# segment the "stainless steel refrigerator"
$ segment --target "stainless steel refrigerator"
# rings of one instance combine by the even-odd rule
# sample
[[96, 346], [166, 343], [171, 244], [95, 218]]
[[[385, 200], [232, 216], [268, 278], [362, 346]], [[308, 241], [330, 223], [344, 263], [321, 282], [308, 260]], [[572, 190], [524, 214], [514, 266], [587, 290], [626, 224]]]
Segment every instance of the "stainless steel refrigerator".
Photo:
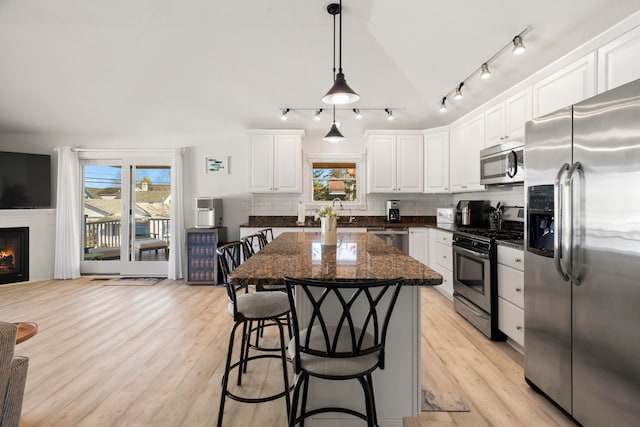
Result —
[[526, 234], [525, 240], [525, 376], [528, 383], [545, 394], [585, 426], [631, 426], [640, 423], [640, 80], [638, 80], [527, 123], [525, 141]]

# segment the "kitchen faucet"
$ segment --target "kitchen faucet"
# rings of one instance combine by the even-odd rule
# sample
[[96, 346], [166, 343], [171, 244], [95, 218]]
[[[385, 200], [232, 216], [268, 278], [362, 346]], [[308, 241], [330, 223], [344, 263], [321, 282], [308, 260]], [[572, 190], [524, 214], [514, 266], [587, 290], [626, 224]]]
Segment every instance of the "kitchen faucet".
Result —
[[340, 209], [343, 209], [343, 206], [341, 200], [338, 198], [334, 198], [332, 202], [332, 207], [336, 208], [335, 207], [335, 202], [337, 201], [339, 205]]

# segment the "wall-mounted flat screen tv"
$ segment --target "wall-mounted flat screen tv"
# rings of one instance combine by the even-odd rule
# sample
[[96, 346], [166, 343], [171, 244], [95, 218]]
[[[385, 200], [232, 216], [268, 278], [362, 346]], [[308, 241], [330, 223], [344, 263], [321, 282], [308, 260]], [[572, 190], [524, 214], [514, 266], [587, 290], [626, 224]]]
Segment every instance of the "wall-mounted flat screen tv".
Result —
[[41, 208], [51, 208], [51, 155], [46, 155], [10, 152], [0, 152], [0, 209]]

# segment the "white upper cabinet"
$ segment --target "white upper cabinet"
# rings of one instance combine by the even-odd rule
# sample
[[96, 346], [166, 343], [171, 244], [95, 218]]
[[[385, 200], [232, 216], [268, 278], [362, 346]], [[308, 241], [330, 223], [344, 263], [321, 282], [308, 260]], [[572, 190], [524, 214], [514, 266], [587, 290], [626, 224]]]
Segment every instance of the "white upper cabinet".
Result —
[[527, 88], [493, 107], [490, 108], [485, 111], [485, 147], [490, 147], [506, 141], [515, 140], [523, 140], [525, 123], [532, 119], [532, 91], [531, 86]]
[[264, 131], [254, 131], [249, 134], [250, 163], [249, 168], [249, 191], [253, 193], [300, 193], [302, 189], [302, 151], [301, 146], [303, 131], [288, 131], [268, 133], [258, 133]]
[[512, 96], [505, 101], [506, 118], [505, 119], [505, 139], [510, 140], [519, 139], [524, 140], [525, 124], [533, 118], [532, 111], [532, 87], [527, 87], [526, 89]]
[[505, 103], [500, 103], [495, 106], [490, 108], [485, 111], [485, 147], [489, 147], [500, 143], [504, 140], [506, 133], [505, 126], [506, 128], [505, 117], [506, 117], [505, 110]]
[[449, 193], [449, 132], [446, 130], [432, 130], [424, 134], [424, 151], [425, 155], [424, 166], [424, 179], [425, 177], [424, 190], [425, 193]]
[[467, 130], [466, 126], [463, 123], [450, 129], [450, 184], [451, 192], [459, 191], [463, 191], [466, 184], [466, 178], [465, 167], [466, 163], [465, 158], [465, 142]]
[[603, 46], [598, 51], [598, 94], [640, 78], [640, 26]]
[[485, 186], [480, 184], [480, 152], [484, 147], [485, 134], [484, 125], [484, 114], [480, 114], [459, 124], [450, 130], [450, 184], [451, 192], [462, 192], [481, 191], [485, 190]]
[[596, 94], [595, 61], [595, 52], [593, 52], [557, 72], [538, 82], [533, 85], [533, 117], [539, 117], [581, 101]]
[[389, 132], [390, 133], [380, 133], [372, 131], [366, 133], [368, 140], [368, 186], [367, 191], [371, 193], [422, 193], [424, 182], [423, 172], [424, 168], [423, 136], [421, 134]]

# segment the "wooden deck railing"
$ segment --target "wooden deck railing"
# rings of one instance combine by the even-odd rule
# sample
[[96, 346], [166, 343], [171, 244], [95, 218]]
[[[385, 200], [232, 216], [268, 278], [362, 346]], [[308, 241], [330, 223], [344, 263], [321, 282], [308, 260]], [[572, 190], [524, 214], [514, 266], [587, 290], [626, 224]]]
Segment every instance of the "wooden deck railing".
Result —
[[[85, 248], [102, 247], [120, 247], [121, 225], [121, 220], [116, 220], [93, 222], [87, 222], [85, 219]], [[169, 230], [169, 218], [153, 218], [148, 220], [148, 224], [149, 236], [160, 239], [165, 240], [169, 242], [170, 237]], [[144, 230], [148, 229], [145, 224]]]

